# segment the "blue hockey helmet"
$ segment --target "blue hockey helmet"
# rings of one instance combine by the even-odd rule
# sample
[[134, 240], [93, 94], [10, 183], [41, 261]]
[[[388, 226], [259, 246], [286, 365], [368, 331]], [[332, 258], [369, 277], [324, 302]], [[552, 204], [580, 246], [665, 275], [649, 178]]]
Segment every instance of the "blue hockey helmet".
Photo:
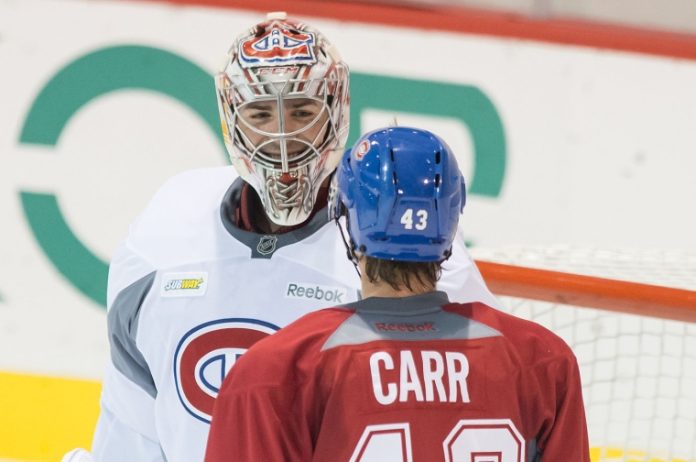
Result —
[[421, 129], [402, 127], [393, 127], [375, 130], [361, 137], [352, 148], [345, 152], [334, 176], [330, 195], [329, 214], [334, 220], [346, 214], [351, 250], [379, 259], [422, 262], [443, 261], [449, 257], [461, 213], [465, 203], [465, 184], [454, 155], [446, 143], [431, 132]]

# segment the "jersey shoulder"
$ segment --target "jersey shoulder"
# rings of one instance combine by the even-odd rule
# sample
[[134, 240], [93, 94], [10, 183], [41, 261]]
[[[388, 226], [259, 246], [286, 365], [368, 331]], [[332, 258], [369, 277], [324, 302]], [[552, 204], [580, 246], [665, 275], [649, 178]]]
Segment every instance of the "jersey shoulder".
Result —
[[212, 168], [196, 169], [180, 173], [170, 178], [159, 188], [131, 228], [130, 233], [132, 237], [141, 237], [154, 230], [160, 230], [172, 225], [189, 223], [212, 209], [219, 210], [223, 196], [234, 180], [237, 175], [232, 167], [214, 167]]
[[304, 376], [310, 376], [318, 363], [323, 351], [323, 347], [327, 340], [339, 326], [355, 312], [353, 309], [341, 307], [323, 309], [309, 313], [286, 326], [276, 333], [261, 340], [252, 346], [235, 365], [233, 371], [240, 376], [244, 376], [247, 384], [260, 385], [272, 385], [289, 380], [289, 374], [295, 377], [291, 380], [296, 382]]
[[557, 359], [570, 359], [575, 361], [574, 353], [563, 339], [547, 328], [535, 322], [506, 313], [481, 303], [476, 302], [467, 304], [452, 304], [447, 306], [446, 310], [475, 320], [482, 323], [499, 332], [506, 342], [523, 357], [530, 362], [540, 362]]
[[214, 244], [224, 229], [220, 216], [223, 198], [237, 176], [233, 168], [226, 166], [191, 170], [176, 175], [165, 182], [158, 190], [135, 222], [131, 225], [126, 241], [127, 247], [158, 268], [182, 264], [192, 260], [205, 259], [216, 255]]

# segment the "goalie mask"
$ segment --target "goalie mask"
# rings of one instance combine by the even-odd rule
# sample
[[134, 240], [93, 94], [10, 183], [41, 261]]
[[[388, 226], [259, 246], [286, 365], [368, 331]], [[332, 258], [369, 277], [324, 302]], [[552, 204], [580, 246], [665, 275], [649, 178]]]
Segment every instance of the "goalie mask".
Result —
[[348, 134], [349, 114], [348, 69], [336, 51], [321, 33], [300, 22], [286, 19], [284, 14], [275, 13], [239, 37], [231, 47], [225, 67], [215, 78], [224, 139], [231, 161], [242, 178], [254, 188], [260, 197], [266, 214], [273, 223], [283, 226], [297, 225], [308, 219], [314, 207], [321, 185], [337, 166]]

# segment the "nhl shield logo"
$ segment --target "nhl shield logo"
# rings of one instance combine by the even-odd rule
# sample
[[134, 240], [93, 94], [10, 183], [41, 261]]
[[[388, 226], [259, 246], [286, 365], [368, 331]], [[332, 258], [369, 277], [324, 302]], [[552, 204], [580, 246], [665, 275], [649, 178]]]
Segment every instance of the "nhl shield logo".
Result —
[[259, 254], [266, 255], [270, 254], [274, 252], [276, 248], [277, 236], [270, 235], [266, 235], [261, 237], [257, 246], [257, 250]]

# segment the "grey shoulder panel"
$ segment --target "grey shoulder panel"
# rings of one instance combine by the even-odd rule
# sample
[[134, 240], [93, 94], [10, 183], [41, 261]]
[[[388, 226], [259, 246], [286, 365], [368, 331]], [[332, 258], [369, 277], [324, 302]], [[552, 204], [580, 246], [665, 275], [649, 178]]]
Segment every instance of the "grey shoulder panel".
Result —
[[456, 339], [464, 340], [500, 336], [500, 332], [484, 324], [457, 314], [446, 312], [439, 308], [407, 315], [362, 312], [359, 310], [340, 325], [323, 345], [322, 350], [347, 345], [356, 345], [381, 340], [414, 341]]
[[147, 363], [141, 352], [137, 349], [136, 340], [138, 325], [138, 320], [142, 303], [152, 287], [156, 273], [152, 272], [127, 287], [118, 293], [107, 315], [107, 321], [111, 351], [111, 358], [116, 369], [154, 398], [157, 394], [157, 390]]

